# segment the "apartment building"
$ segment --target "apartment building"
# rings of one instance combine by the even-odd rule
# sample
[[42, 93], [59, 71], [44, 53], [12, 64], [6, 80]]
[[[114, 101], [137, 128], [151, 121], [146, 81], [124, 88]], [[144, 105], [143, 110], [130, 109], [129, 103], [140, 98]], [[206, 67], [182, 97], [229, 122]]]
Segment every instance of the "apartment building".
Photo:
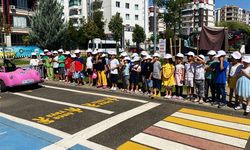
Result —
[[0, 1], [1, 8], [0, 9], [0, 10], [3, 14], [4, 18], [4, 22], [7, 26], [5, 27], [9, 29], [10, 34], [4, 34], [4, 35], [1, 39], [2, 43], [4, 41], [7, 45], [8, 46], [22, 45], [24, 44], [22, 38], [29, 33], [30, 29], [30, 24], [29, 17], [33, 15], [34, 13], [34, 11], [33, 10], [36, 3], [36, 0], [12, 0], [6, 1], [8, 0], [6, 0]]
[[106, 20], [105, 29], [105, 33], [107, 34], [111, 34], [110, 30], [109, 32], [108, 24], [113, 16], [117, 13], [123, 18], [124, 32], [124, 38], [125, 36], [124, 42], [127, 43], [133, 44], [132, 40], [132, 36], [133, 30], [136, 24], [137, 24], [144, 28], [145, 32], [148, 38], [148, 30], [149, 32], [148, 25], [148, 0], [103, 0], [102, 7], [103, 12], [104, 16], [104, 20]]
[[188, 34], [193, 31], [196, 30], [201, 30], [202, 26], [213, 26], [215, 25], [214, 14], [215, 1], [213, 0], [194, 0], [191, 2], [184, 5], [182, 12], [182, 29], [184, 33]]
[[246, 25], [247, 23], [250, 27], [250, 11], [247, 11], [246, 16]]
[[240, 22], [248, 24], [247, 23], [247, 12], [246, 10], [241, 8], [237, 6], [231, 5], [227, 5], [221, 8], [216, 10], [216, 22], [221, 22], [236, 21]]
[[93, 0], [59, 0], [59, 1], [64, 7], [64, 15], [63, 19], [67, 22], [71, 21], [72, 22], [74, 27], [79, 27], [84, 19], [85, 21], [89, 15], [88, 13], [90, 12], [90, 5], [92, 1]]

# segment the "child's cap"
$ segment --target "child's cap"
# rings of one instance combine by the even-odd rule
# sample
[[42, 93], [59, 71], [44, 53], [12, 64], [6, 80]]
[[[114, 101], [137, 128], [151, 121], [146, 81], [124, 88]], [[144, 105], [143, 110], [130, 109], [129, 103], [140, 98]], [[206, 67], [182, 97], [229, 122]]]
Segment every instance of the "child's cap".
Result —
[[125, 57], [124, 60], [128, 60], [127, 61], [131, 60], [130, 57]]
[[149, 55], [148, 54], [145, 58], [145, 60], [151, 59], [153, 58]]
[[143, 56], [147, 56], [149, 54], [145, 51], [142, 51], [141, 54]]
[[243, 56], [242, 58], [242, 62], [250, 63], [250, 56]]
[[131, 57], [134, 58], [140, 56], [136, 53], [133, 53]]
[[71, 54], [72, 59], [73, 58], [76, 58], [76, 55], [75, 54]]
[[204, 60], [205, 60], [205, 56], [201, 54], [200, 53], [199, 57]]
[[46, 53], [50, 51], [47, 49], [44, 50], [45, 54]]
[[64, 51], [61, 49], [58, 50], [59, 53], [63, 53]]
[[172, 55], [170, 54], [165, 54], [164, 59], [168, 59], [172, 58]]
[[40, 56], [44, 56], [45, 54], [44, 53], [40, 53]]
[[183, 58], [184, 58], [184, 55], [182, 53], [178, 53], [176, 56], [176, 57]]
[[157, 57], [160, 58], [162, 56], [158, 53], [154, 53], [153, 57]]
[[226, 56], [226, 52], [222, 50], [220, 50], [216, 53], [218, 54], [215, 56], [217, 58], [222, 56]]
[[85, 52], [88, 53], [92, 53], [92, 51], [93, 50], [89, 49]]
[[217, 53], [213, 50], [210, 50], [207, 55], [211, 56], [215, 56], [216, 54]]
[[128, 56], [127, 52], [122, 52], [120, 55], [120, 57], [124, 57]]
[[189, 56], [195, 56], [194, 52], [189, 51], [186, 55]]
[[236, 51], [231, 54], [231, 55], [234, 59], [238, 60], [241, 59], [242, 56], [240, 52]]

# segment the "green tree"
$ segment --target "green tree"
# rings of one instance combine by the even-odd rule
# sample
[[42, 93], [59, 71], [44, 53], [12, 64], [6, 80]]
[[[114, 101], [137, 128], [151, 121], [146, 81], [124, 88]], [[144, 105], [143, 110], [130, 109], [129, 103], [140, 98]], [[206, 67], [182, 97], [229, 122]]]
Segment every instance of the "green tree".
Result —
[[112, 32], [113, 37], [116, 42], [117, 50], [118, 52], [118, 41], [121, 40], [123, 32], [123, 20], [117, 12], [116, 15], [112, 16], [111, 20], [110, 21], [108, 26], [110, 31]]
[[[166, 12], [164, 15], [164, 21], [166, 24], [167, 28], [172, 29], [173, 31], [173, 35], [174, 45], [176, 45], [176, 42], [177, 34], [181, 34], [182, 14], [183, 6], [187, 3], [191, 1], [192, 0], [157, 0], [158, 5], [161, 7], [165, 7], [167, 11]], [[176, 46], [174, 46], [175, 51], [176, 53]], [[167, 32], [166, 34], [168, 34]]]
[[105, 22], [102, 20], [104, 20], [103, 11], [101, 11], [102, 5], [103, 2], [99, 0], [95, 1], [93, 3], [93, 12], [92, 16], [93, 14], [92, 18], [98, 28], [98, 37], [100, 38], [104, 38], [105, 36], [104, 30]]
[[64, 49], [75, 49], [79, 46], [78, 39], [79, 34], [75, 27], [73, 25], [72, 21], [70, 21], [68, 22], [67, 31], [65, 33], [65, 38], [63, 46]]
[[30, 34], [31, 40], [35, 42], [36, 44], [42, 48], [54, 49], [58, 49], [59, 48], [63, 45], [65, 34], [67, 30], [67, 25], [65, 25], [62, 19], [63, 13], [63, 7], [56, 1], [58, 0], [38, 0], [38, 4], [37, 9], [36, 9], [34, 14], [31, 19], [31, 30]]
[[85, 40], [87, 41], [92, 40], [97, 37], [98, 37], [98, 28], [94, 21], [91, 19], [90, 18], [86, 24], [85, 22], [81, 28], [80, 28], [79, 32], [85, 33], [84, 34], [85, 37], [82, 38], [86, 38]]
[[139, 51], [140, 43], [144, 42], [146, 38], [146, 35], [144, 29], [140, 26], [136, 24], [134, 29], [133, 32], [132, 37], [132, 41], [136, 43], [137, 51]]

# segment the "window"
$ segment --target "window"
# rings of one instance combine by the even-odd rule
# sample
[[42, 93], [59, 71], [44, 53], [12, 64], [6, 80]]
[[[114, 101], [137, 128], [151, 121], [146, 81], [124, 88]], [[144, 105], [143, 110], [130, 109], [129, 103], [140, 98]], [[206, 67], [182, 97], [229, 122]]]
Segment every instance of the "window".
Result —
[[135, 15], [135, 20], [139, 20], [139, 16], [137, 15]]
[[26, 28], [27, 26], [27, 21], [26, 17], [18, 16], [13, 16], [13, 27], [22, 28]]
[[126, 3], [125, 6], [125, 8], [129, 9], [129, 3]]
[[120, 8], [120, 2], [116, 1], [116, 7]]
[[69, 7], [76, 6], [80, 6], [81, 4], [81, 0], [70, 0], [69, 3]]
[[129, 20], [130, 19], [130, 15], [128, 14], [126, 14], [126, 20]]
[[139, 5], [137, 4], [135, 4], [135, 10], [139, 10]]

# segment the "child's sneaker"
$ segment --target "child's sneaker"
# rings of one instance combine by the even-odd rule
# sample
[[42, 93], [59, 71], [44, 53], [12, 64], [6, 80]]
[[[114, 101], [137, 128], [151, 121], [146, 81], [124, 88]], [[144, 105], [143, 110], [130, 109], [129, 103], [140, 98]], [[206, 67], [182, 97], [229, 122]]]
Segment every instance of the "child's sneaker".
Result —
[[238, 110], [243, 109], [243, 105], [241, 104], [233, 109]]
[[175, 99], [179, 98], [178, 97], [174, 95], [172, 98]]
[[249, 113], [250, 111], [250, 106], [247, 106], [246, 109], [246, 113]]
[[196, 102], [195, 103], [200, 101], [198, 100], [200, 99], [196, 99], [192, 102]]
[[205, 101], [201, 100], [200, 99], [199, 104], [203, 104], [204, 102]]
[[103, 89], [107, 89], [107, 86], [103, 86]]
[[159, 91], [159, 94], [155, 97], [161, 97], [161, 93]]
[[184, 98], [180, 96], [178, 98], [179, 100], [183, 100]]

